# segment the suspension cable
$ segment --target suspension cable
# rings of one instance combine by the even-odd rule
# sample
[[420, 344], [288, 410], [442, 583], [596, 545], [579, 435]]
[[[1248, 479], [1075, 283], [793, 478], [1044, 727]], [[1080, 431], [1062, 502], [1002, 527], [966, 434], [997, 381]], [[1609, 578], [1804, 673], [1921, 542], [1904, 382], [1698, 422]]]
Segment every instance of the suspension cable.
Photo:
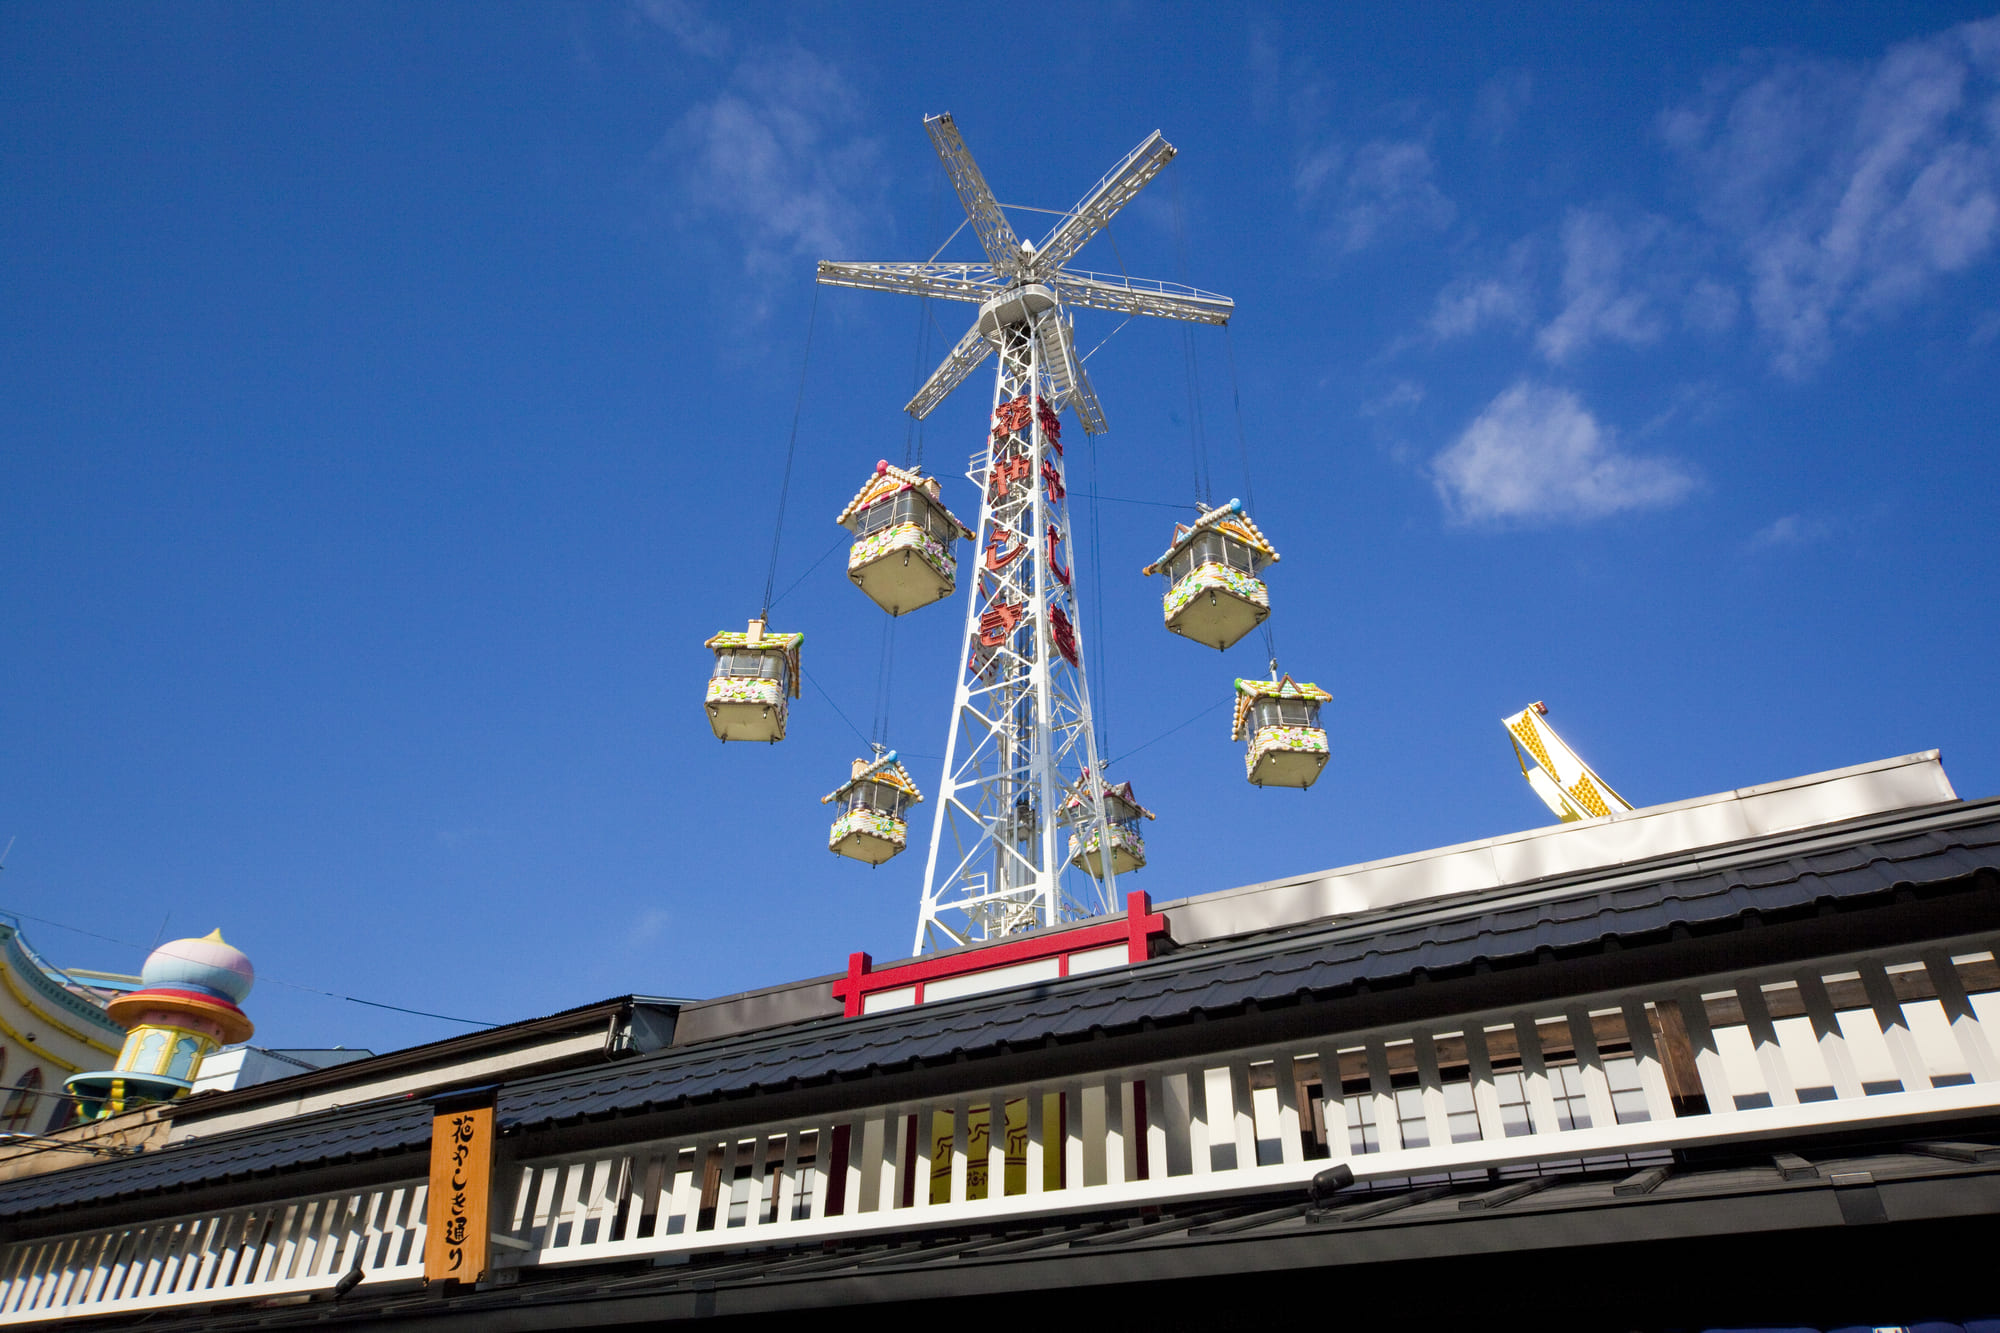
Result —
[[815, 283], [808, 324], [793, 417], [789, 437], [765, 587], [758, 619], [767, 619], [771, 604], [796, 449], [796, 445], [812, 345], [820, 287]]
[[[1184, 322], [1181, 326], [1184, 366], [1187, 384], [1190, 438], [1196, 496], [1204, 508], [1213, 506], [1213, 494], [1199, 385], [1198, 357], [1192, 327]], [[1188, 273], [1184, 212], [1179, 172], [1172, 172], [1174, 239], [1177, 280], [1185, 287]]]
[[[930, 331], [937, 324], [930, 310], [930, 294], [927, 289], [920, 292], [916, 349], [913, 367], [911, 398], [915, 398], [923, 383], [924, 368], [930, 357]], [[906, 469], [921, 468], [923, 449], [923, 421], [912, 414], [907, 425], [903, 465]], [[937, 231], [943, 178], [942, 173], [934, 179], [930, 218], [927, 235], [933, 235]], [[946, 239], [946, 245], [958, 234], [956, 230]]]
[[[1224, 329], [1238, 446], [1239, 460], [1243, 475], [1244, 498], [1253, 516], [1257, 509], [1240, 393], [1240, 385], [1230, 326], [1225, 324]], [[1267, 656], [1275, 678], [1277, 655], [1274, 633], [1268, 615], [1261, 628]]]
[[1092, 636], [1100, 683], [1094, 710], [1097, 729], [1097, 748], [1101, 768], [1105, 766], [1104, 756], [1108, 750], [1108, 690], [1103, 687], [1108, 679], [1108, 658], [1107, 639], [1103, 629], [1102, 556], [1102, 528], [1099, 505], [1096, 438], [1093, 433], [1085, 432], [1090, 472], [1089, 518], [1091, 530], [1092, 616]]

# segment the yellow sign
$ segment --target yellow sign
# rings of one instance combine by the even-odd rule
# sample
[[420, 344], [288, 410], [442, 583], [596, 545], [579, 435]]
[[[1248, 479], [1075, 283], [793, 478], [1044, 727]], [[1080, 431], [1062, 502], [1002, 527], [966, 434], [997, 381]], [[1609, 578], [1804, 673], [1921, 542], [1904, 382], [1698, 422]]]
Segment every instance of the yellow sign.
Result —
[[453, 1280], [469, 1284], [484, 1278], [489, 1259], [489, 1204], [494, 1145], [494, 1113], [491, 1106], [436, 1114], [433, 1120], [424, 1264], [426, 1281]]
[[[1028, 1102], [1023, 1098], [1005, 1103], [1004, 1194], [1015, 1195], [1026, 1193]], [[978, 1106], [967, 1111], [967, 1199], [976, 1200], [988, 1197], [991, 1108]], [[932, 1119], [933, 1150], [930, 1188], [932, 1204], [949, 1203], [953, 1160], [954, 1120], [950, 1112], [935, 1112]], [[1048, 1141], [1060, 1145], [1059, 1127], [1062, 1108], [1060, 1094], [1047, 1094], [1044, 1099], [1044, 1118]], [[1044, 1154], [1044, 1190], [1061, 1188], [1061, 1153], [1059, 1147]]]

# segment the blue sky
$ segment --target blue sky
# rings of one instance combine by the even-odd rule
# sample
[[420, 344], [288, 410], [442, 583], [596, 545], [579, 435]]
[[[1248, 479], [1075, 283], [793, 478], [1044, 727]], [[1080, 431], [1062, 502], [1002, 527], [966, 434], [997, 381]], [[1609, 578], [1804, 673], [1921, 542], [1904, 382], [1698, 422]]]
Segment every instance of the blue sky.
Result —
[[[963, 390], [914, 437], [900, 411], [926, 348], [916, 302], [849, 290], [819, 295], [774, 626], [805, 631], [809, 686], [781, 748], [716, 745], [700, 711], [707, 634], [744, 623], [760, 595], [819, 258], [924, 257], [959, 219], [920, 122], [951, 110], [1002, 202], [1061, 209], [1156, 126], [1181, 156], [1077, 263], [1190, 282], [1237, 299], [1233, 331], [1197, 330], [1193, 392], [1177, 327], [1079, 318], [1112, 431], [1096, 444], [1098, 514], [1077, 506], [1086, 643], [1114, 769], [1160, 816], [1137, 887], [1164, 899], [1543, 824], [1496, 721], [1533, 700], [1612, 784], [1643, 805], [1939, 746], [1962, 796], [2000, 792], [1992, 519], [2000, 374], [2000, 19], [1962, 5], [1578, 8], [1468, 15], [1455, 6], [1015, 6], [1007, 33], [930, 6], [723, 6], [627, 5], [0, 8], [0, 437], [8, 506], [0, 549], [0, 838], [17, 837], [0, 892], [44, 953], [74, 965], [133, 970], [152, 939], [222, 928], [257, 961], [260, 1042], [394, 1047], [464, 1029], [327, 998], [324, 991], [473, 1019], [512, 1020], [627, 991], [702, 996], [839, 970], [851, 948], [899, 957], [915, 924], [921, 854], [873, 870], [826, 854], [821, 805], [876, 722], [886, 619], [841, 577], [833, 516], [878, 459], [917, 451], [964, 515], [988, 389]], [[1219, 656], [1165, 633], [1144, 565], [1195, 493], [1199, 437], [1219, 499], [1255, 490], [1255, 516], [1285, 557], [1269, 577], [1283, 667], [1332, 689], [1333, 765], [1309, 794], [1249, 789], [1220, 702], [1263, 662], [1256, 637]], [[885, 726], [923, 787], [935, 789], [959, 614], [954, 603], [896, 621]], [[944, 308], [926, 333], [933, 360], [967, 313]]]

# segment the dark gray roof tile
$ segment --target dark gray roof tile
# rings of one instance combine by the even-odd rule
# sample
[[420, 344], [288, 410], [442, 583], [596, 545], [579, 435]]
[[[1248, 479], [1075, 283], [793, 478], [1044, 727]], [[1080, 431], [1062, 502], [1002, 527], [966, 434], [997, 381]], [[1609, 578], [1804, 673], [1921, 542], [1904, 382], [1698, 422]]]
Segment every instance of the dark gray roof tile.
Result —
[[[856, 1019], [830, 1018], [527, 1081], [503, 1089], [498, 1110], [504, 1125], [524, 1126], [672, 1106], [696, 1100], [1011, 1046], [1018, 1048], [1207, 1011], [1227, 1011], [1250, 1001], [1394, 980], [1420, 967], [1433, 970], [1519, 958], [1666, 930], [1676, 923], [1703, 927], [1752, 912], [1782, 911], [2000, 869], [2000, 799], [1912, 813], [1833, 845], [1827, 829], [1803, 831], [1792, 841], [1818, 844], [1794, 853], [1771, 838], [1705, 852], [1699, 872], [1676, 874], [1686, 863], [1663, 864], [1660, 879], [1634, 884], [1634, 866], [1474, 895], [1458, 906], [1433, 900], [1414, 905], [1422, 924], [1397, 926], [1394, 912], [1309, 923], [1247, 939], [1209, 942], [1127, 969]], [[290, 1171], [373, 1153], [420, 1147], [428, 1137], [428, 1106], [401, 1104], [311, 1117], [128, 1159], [0, 1183], [0, 1217], [39, 1212], [78, 1202], [191, 1188], [254, 1170]]]

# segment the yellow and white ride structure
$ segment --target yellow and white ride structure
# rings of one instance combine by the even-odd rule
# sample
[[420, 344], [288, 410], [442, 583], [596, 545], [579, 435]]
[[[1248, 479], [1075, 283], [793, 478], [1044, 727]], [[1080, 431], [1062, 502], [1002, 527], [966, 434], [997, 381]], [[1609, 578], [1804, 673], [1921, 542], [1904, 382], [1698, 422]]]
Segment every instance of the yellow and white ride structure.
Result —
[[[1081, 784], [1060, 807], [1063, 821], [1076, 826], [1068, 838], [1069, 864], [1102, 881], [1106, 847], [1109, 851], [1113, 876], [1133, 872], [1146, 866], [1145, 844], [1139, 821], [1156, 819], [1155, 814], [1137, 802], [1129, 782], [1117, 784], [1098, 784], [1097, 801], [1092, 801]], [[1101, 825], [1093, 818], [1100, 800], [1104, 818]]]
[[768, 631], [762, 619], [752, 619], [745, 632], [721, 631], [703, 644], [715, 653], [716, 663], [706, 692], [705, 707], [714, 733], [720, 741], [752, 741], [772, 743], [784, 740], [789, 699], [800, 695], [800, 654], [804, 633], [776, 633]]
[[1286, 675], [1268, 680], [1237, 679], [1232, 740], [1248, 740], [1245, 756], [1246, 779], [1255, 786], [1311, 787], [1326, 764], [1329, 752], [1327, 732], [1320, 724], [1320, 706], [1332, 699], [1330, 693], [1314, 684], [1297, 682]]
[[854, 759], [850, 780], [822, 798], [822, 804], [835, 803], [841, 809], [831, 826], [828, 843], [831, 852], [877, 866], [906, 849], [908, 830], [904, 811], [925, 798], [892, 749], [872, 759]]
[[1166, 627], [1171, 631], [1223, 651], [1259, 626], [1270, 614], [1268, 589], [1258, 574], [1281, 558], [1235, 498], [1226, 504], [1203, 512], [1192, 524], [1177, 524], [1170, 546], [1161, 557], [1141, 570], [1144, 575], [1164, 574], [1169, 585], [1162, 602]]
[[1547, 705], [1539, 701], [1501, 721], [1511, 739], [1523, 775], [1540, 800], [1564, 823], [1605, 817], [1635, 808], [1609, 786], [1546, 722]]
[[896, 467], [883, 460], [836, 521], [856, 535], [848, 559], [848, 577], [874, 602], [895, 617], [951, 596], [956, 587], [956, 542], [971, 539], [973, 532], [944, 506], [939, 479], [923, 477], [919, 471]]

